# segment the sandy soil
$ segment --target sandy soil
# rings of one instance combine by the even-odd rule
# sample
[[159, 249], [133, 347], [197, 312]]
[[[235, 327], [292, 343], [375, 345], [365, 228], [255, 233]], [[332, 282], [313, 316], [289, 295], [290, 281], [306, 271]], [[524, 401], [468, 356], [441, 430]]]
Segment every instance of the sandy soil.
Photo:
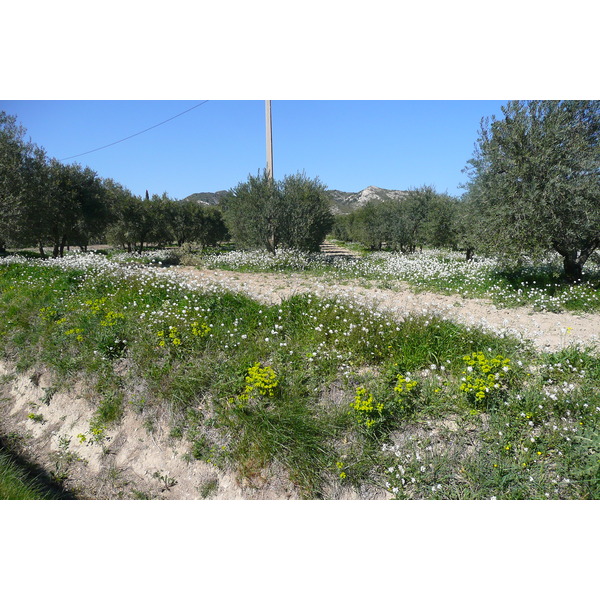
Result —
[[[18, 375], [11, 364], [0, 362], [0, 429], [8, 446], [58, 479], [81, 499], [253, 499], [295, 499], [297, 495], [283, 472], [274, 467], [256, 474], [252, 481], [239, 480], [234, 472], [216, 468], [205, 462], [185, 459], [191, 450], [189, 442], [171, 437], [169, 415], [154, 415], [153, 425], [150, 429], [147, 424], [148, 415], [141, 415], [128, 408], [121, 423], [113, 429], [107, 429], [99, 440], [94, 442], [89, 430], [94, 411], [89, 387], [83, 382], [78, 382], [66, 393], [46, 394], [54, 383], [47, 372], [37, 370]], [[35, 421], [28, 415], [36, 415]]]

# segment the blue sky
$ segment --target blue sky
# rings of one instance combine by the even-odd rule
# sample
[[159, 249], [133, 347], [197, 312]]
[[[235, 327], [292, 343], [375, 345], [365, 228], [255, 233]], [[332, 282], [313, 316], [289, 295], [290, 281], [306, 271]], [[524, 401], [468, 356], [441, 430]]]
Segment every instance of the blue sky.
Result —
[[[44, 148], [50, 156], [61, 159], [87, 153], [64, 162], [77, 162], [91, 168], [104, 178], [112, 178], [139, 195], [167, 192], [171, 197], [181, 199], [195, 192], [212, 192], [232, 187], [266, 166], [265, 101], [260, 100], [211, 100], [159, 126], [121, 142], [93, 152], [88, 151], [110, 144], [154, 126], [199, 104], [202, 100], [133, 101], [0, 100], [0, 109], [17, 117], [34, 143]], [[309, 177], [319, 177], [328, 188], [356, 193], [370, 185], [391, 189], [406, 189], [432, 184], [438, 191], [460, 196], [466, 177], [461, 171], [472, 155], [481, 117], [500, 114], [505, 101], [477, 100], [323, 100], [273, 100], [272, 105], [274, 178], [304, 170]]]

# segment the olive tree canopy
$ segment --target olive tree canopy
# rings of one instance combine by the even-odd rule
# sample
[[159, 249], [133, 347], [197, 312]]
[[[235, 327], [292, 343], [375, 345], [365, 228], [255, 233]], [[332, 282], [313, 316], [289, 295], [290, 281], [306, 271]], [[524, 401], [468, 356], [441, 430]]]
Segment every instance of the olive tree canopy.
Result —
[[333, 225], [333, 218], [325, 187], [318, 178], [312, 179], [301, 173], [287, 176], [281, 181], [272, 180], [264, 171], [256, 176], [250, 175], [247, 181], [239, 184], [228, 193], [221, 201], [221, 206], [227, 226], [236, 244], [242, 248], [264, 248], [273, 253], [279, 248], [294, 248], [307, 251], [317, 251]]
[[525, 253], [535, 256], [550, 250], [556, 251], [563, 259], [565, 275], [571, 281], [580, 280], [585, 261], [600, 245], [600, 155], [598, 142], [600, 134], [600, 101], [512, 101], [502, 108], [503, 118], [482, 119], [479, 139], [466, 171], [471, 179], [467, 187], [472, 209], [478, 212], [480, 246], [506, 256], [515, 256]]

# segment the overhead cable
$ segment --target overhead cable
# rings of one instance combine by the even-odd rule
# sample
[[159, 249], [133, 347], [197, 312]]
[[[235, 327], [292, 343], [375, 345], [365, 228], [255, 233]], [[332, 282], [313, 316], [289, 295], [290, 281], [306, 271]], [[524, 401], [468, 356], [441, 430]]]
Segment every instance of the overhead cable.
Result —
[[142, 134], [150, 130], [158, 127], [186, 113], [191, 111], [208, 102], [208, 100], [204, 100], [188, 109], [168, 119], [141, 131], [106, 145], [78, 154], [64, 158], [58, 159], [61, 161], [67, 160], [95, 152], [100, 150], [117, 144]]

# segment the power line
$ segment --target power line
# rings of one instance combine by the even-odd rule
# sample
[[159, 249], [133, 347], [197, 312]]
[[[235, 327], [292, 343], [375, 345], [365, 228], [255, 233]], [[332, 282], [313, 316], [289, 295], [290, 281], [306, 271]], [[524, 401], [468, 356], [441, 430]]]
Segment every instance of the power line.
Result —
[[273, 180], [273, 156], [272, 133], [271, 100], [265, 101], [266, 107], [266, 139], [267, 147], [266, 145], [267, 155], [267, 171], [269, 179]]
[[75, 155], [64, 158], [58, 159], [61, 161], [67, 160], [95, 152], [100, 150], [117, 144], [127, 140], [144, 133], [150, 130], [160, 126], [192, 110], [208, 102], [208, 100], [205, 100], [178, 114], [168, 119], [141, 131], [109, 144], [100, 147], [92, 150]]

